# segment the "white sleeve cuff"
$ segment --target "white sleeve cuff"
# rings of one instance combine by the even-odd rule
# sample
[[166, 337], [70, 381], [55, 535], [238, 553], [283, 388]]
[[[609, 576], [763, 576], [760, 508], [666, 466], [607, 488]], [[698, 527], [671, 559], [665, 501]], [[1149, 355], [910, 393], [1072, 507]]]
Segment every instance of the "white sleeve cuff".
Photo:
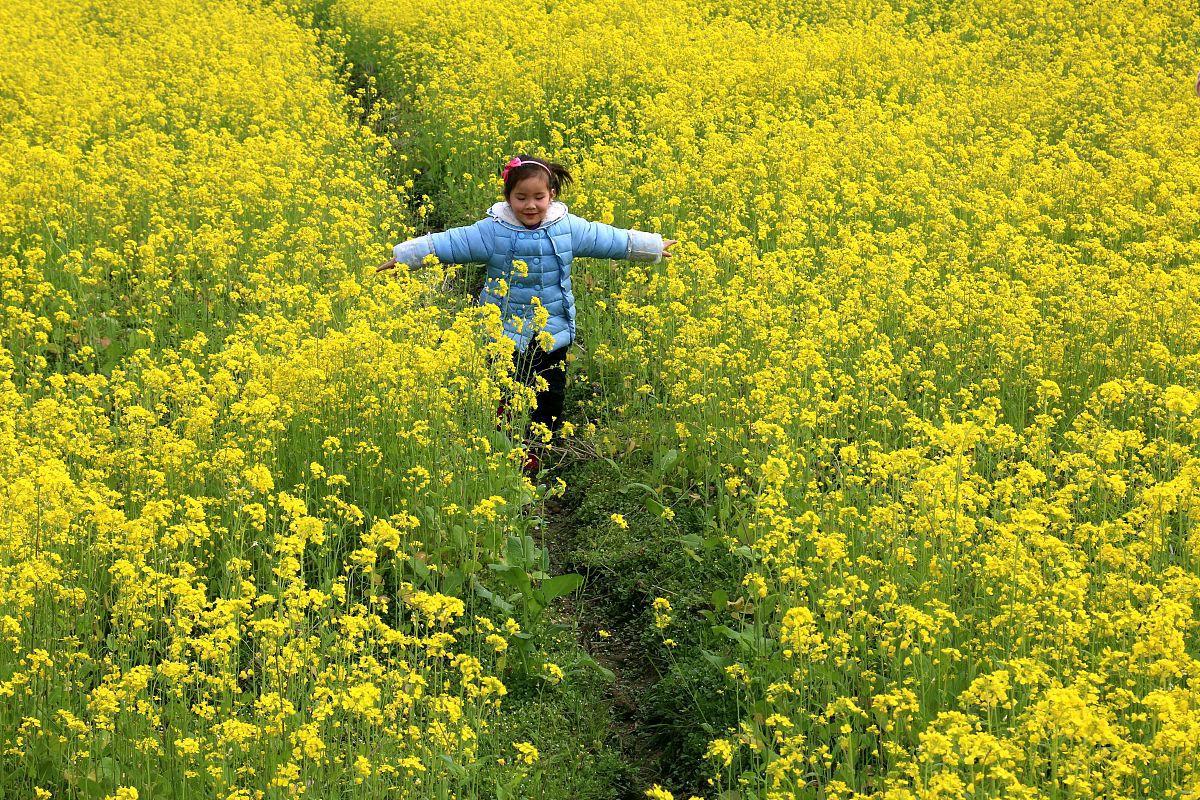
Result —
[[427, 234], [395, 245], [393, 249], [393, 255], [397, 262], [405, 264], [410, 268], [414, 268], [420, 266], [427, 255], [434, 254], [434, 250], [431, 236]]
[[645, 232], [636, 230], [629, 230], [629, 242], [626, 259], [634, 261], [644, 261], [657, 263], [661, 260], [663, 251], [663, 238], [661, 234]]

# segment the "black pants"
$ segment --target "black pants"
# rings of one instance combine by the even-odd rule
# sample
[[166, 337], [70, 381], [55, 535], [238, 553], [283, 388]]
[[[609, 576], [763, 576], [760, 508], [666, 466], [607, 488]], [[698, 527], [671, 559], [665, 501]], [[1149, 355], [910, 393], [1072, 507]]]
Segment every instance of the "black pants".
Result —
[[553, 432], [558, 430], [561, 425], [565, 398], [566, 373], [566, 357], [570, 344], [549, 352], [545, 351], [533, 341], [524, 352], [515, 349], [513, 355], [516, 379], [528, 386], [534, 387], [537, 375], [545, 378], [549, 387], [544, 391], [536, 392], [536, 407], [531, 415], [530, 423], [541, 423]]

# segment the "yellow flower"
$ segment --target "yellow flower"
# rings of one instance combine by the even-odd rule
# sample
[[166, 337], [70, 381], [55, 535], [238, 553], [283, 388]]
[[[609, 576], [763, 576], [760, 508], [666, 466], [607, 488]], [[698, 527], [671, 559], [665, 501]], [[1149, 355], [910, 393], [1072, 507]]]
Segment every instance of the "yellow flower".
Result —
[[730, 741], [726, 739], [715, 739], [710, 742], [704, 756], [717, 762], [723, 767], [727, 767], [731, 765], [734, 752], [735, 749]]
[[551, 662], [544, 662], [542, 666], [544, 671], [544, 677], [550, 684], [558, 684], [564, 679], [565, 675], [564, 671], [558, 665]]
[[655, 619], [654, 623], [657, 628], [664, 631], [671, 623], [671, 605], [668, 599], [661, 597], [656, 597], [652, 605]]
[[530, 742], [514, 742], [513, 746], [517, 751], [518, 755], [517, 758], [519, 762], [527, 766], [535, 764], [539, 758], [539, 752]]
[[1164, 404], [1169, 411], [1187, 417], [1192, 416], [1200, 405], [1200, 395], [1184, 387], [1176, 385], [1171, 385], [1164, 390]]
[[256, 492], [260, 494], [266, 494], [274, 489], [274, 484], [270, 471], [264, 466], [260, 464], [249, 468], [243, 471], [243, 477], [247, 484]]

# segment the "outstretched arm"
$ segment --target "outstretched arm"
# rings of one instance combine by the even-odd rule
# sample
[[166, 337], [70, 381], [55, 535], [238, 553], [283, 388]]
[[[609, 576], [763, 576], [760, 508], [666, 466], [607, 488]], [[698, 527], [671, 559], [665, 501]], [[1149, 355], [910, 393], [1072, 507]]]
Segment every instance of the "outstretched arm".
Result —
[[630, 229], [629, 234], [629, 251], [625, 258], [635, 261], [650, 261], [657, 264], [662, 258], [669, 258], [673, 255], [668, 249], [678, 241], [676, 240], [668, 239], [657, 233], [651, 233]]
[[411, 269], [420, 265], [426, 256], [434, 253], [431, 235], [426, 235], [410, 239], [394, 246], [392, 258], [377, 268], [377, 272], [390, 269], [402, 264]]
[[490, 218], [470, 225], [451, 228], [444, 231], [428, 234], [402, 242], [393, 248], [393, 258], [378, 267], [379, 272], [403, 264], [411, 268], [419, 266], [427, 255], [435, 255], [440, 262], [450, 264], [478, 263], [487, 261], [492, 256], [494, 237]]
[[661, 234], [628, 229], [621, 229], [604, 223], [588, 221], [571, 214], [572, 246], [575, 254], [582, 257], [621, 259], [656, 262], [671, 255], [667, 250], [675, 241], [662, 238]]

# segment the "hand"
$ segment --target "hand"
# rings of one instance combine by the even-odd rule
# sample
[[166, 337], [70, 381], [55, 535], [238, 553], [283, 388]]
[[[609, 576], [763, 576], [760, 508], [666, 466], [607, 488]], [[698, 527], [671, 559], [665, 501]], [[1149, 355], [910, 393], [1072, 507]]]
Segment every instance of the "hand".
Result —
[[391, 258], [386, 262], [376, 268], [376, 273], [394, 268], [397, 264], [397, 260], [395, 258]]
[[669, 251], [670, 247], [677, 243], [678, 240], [664, 239], [663, 248], [663, 258], [669, 258], [673, 255]]

